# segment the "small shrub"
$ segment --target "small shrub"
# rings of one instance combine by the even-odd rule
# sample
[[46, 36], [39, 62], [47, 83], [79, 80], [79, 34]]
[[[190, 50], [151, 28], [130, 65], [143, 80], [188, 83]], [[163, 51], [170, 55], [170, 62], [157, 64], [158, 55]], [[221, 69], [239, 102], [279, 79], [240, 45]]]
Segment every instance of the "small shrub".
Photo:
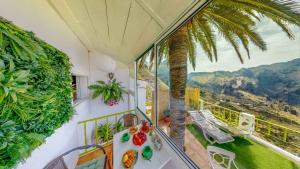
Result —
[[111, 125], [112, 124], [103, 124], [105, 125], [100, 125], [97, 130], [98, 134], [98, 140], [100, 140], [100, 142], [105, 142], [110, 141], [113, 137], [113, 129]]

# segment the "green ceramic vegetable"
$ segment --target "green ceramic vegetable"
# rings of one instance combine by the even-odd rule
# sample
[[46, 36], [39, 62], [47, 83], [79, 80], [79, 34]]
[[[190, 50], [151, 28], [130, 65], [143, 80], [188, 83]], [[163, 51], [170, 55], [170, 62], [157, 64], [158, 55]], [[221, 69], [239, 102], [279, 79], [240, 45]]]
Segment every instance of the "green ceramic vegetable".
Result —
[[151, 159], [153, 155], [153, 151], [151, 147], [149, 146], [145, 146], [142, 151], [142, 157], [146, 160], [150, 160]]
[[123, 143], [128, 141], [130, 138], [130, 134], [126, 133], [125, 132], [122, 136], [121, 140]]

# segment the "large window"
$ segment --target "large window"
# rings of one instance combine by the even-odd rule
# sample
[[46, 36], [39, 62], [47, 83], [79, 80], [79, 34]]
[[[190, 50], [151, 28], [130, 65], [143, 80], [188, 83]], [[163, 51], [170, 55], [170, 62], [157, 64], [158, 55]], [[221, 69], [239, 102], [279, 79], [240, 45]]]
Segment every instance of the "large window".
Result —
[[[297, 20], [300, 14], [295, 7], [300, 6], [299, 2], [267, 1], [261, 1], [254, 3], [241, 3], [237, 1], [227, 1], [215, 0], [204, 9], [194, 15], [171, 33], [155, 44], [155, 52], [149, 50], [137, 60], [137, 107], [147, 115], [148, 100], [152, 102], [151, 107], [156, 111], [151, 111], [149, 118], [156, 116], [154, 120], [158, 127], [173, 145], [191, 159], [199, 168], [209, 168], [209, 160], [216, 151], [223, 152], [227, 151], [236, 157], [235, 162], [238, 168], [300, 168], [294, 162], [285, 156], [262, 145], [258, 141], [264, 140], [264, 145], [275, 145], [277, 149], [299, 156], [300, 152], [300, 86], [299, 76], [300, 70], [300, 24]], [[156, 82], [155, 87], [152, 82]]]

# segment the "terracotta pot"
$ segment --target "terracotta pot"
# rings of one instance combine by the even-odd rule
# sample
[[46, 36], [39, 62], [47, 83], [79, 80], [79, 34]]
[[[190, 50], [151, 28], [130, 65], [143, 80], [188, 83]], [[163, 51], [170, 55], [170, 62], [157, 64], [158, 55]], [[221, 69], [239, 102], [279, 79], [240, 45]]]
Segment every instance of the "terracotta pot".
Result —
[[164, 120], [165, 123], [169, 123], [171, 120], [171, 118], [169, 117], [165, 117]]

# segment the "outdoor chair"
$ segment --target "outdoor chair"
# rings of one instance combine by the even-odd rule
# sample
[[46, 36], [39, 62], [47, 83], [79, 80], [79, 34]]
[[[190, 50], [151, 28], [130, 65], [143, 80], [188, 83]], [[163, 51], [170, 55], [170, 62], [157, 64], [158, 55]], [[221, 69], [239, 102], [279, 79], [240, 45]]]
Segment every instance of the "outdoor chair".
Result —
[[64, 153], [53, 160], [46, 165], [43, 169], [68, 169], [64, 161], [64, 157], [74, 151], [87, 149], [93, 147], [95, 147], [103, 151], [103, 155], [100, 156], [96, 158], [86, 162], [85, 163], [78, 166], [77, 165], [75, 169], [105, 169], [107, 168], [112, 169], [110, 165], [109, 159], [107, 157], [105, 149], [102, 146], [95, 144], [92, 145], [82, 146], [74, 148]]
[[208, 146], [207, 149], [210, 164], [213, 169], [238, 169], [238, 168], [234, 160], [235, 158], [235, 153], [228, 151], [224, 149], [213, 146]]
[[250, 136], [254, 132], [255, 126], [255, 116], [244, 112], [239, 113], [238, 125], [237, 127], [228, 125], [220, 120], [214, 117], [210, 110], [201, 110], [200, 112], [203, 117], [220, 128], [221, 128], [228, 131], [234, 135], [235, 136]]
[[194, 124], [200, 128], [206, 140], [211, 144], [217, 143], [220, 144], [226, 143], [234, 141], [234, 138], [229, 134], [218, 128], [215, 124], [208, 120], [197, 111], [189, 111], [189, 113], [191, 116]]
[[130, 114], [125, 114], [119, 118], [118, 123], [121, 123], [119, 122], [123, 123], [124, 127], [127, 128], [135, 126], [139, 123], [139, 119], [137, 115], [132, 113], [128, 113]]
[[227, 128], [228, 126], [227, 124], [216, 118], [210, 110], [206, 109], [204, 110], [200, 110], [201, 115], [207, 120], [213, 123], [219, 127], [223, 128]]
[[255, 116], [247, 113], [243, 113], [243, 112], [239, 114], [239, 123], [237, 129], [238, 129], [238, 133], [241, 135], [248, 136], [252, 135], [252, 134], [255, 130]]

